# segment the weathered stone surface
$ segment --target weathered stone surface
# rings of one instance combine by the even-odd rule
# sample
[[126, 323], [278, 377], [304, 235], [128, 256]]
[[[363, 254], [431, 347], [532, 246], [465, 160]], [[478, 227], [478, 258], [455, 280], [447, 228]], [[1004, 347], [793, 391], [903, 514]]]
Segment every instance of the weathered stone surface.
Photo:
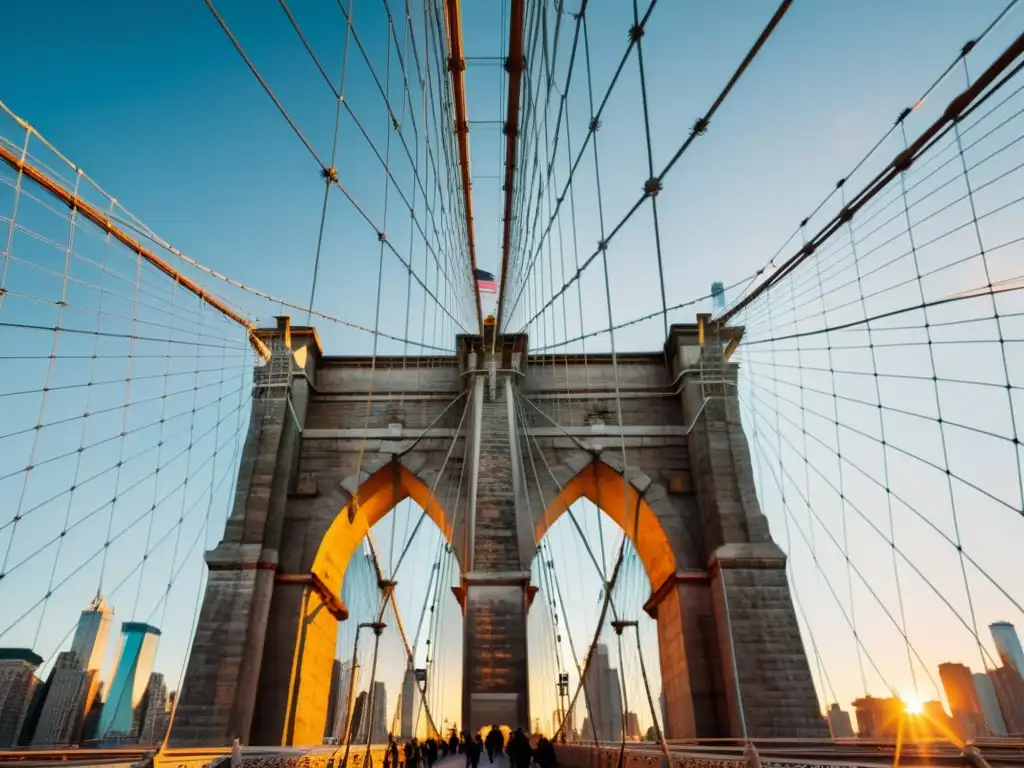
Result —
[[[210, 575], [170, 744], [219, 747], [237, 737], [246, 743], [271, 745], [316, 740], [323, 729], [338, 620], [345, 613], [338, 599], [349, 551], [372, 523], [403, 498], [414, 497], [442, 528], [465, 572], [464, 723], [471, 727], [492, 722], [529, 727], [526, 622], [529, 573], [535, 540], [580, 496], [588, 497], [627, 530], [653, 583], [648, 609], [657, 619], [669, 738], [740, 736], [783, 737], [825, 735], [786, 579], [785, 564], [760, 510], [734, 389], [720, 383], [697, 386], [700, 371], [717, 381], [735, 380], [735, 371], [714, 344], [697, 345], [695, 329], [674, 325], [664, 353], [621, 355], [614, 370], [609, 357], [521, 359], [524, 376], [512, 379], [525, 398], [517, 412], [536, 435], [512, 431], [505, 375], [489, 369], [511, 367], [511, 356], [470, 353], [479, 340], [459, 337], [460, 356], [423, 365], [396, 359], [322, 358], [310, 329], [280, 327], [261, 331], [276, 354], [260, 372], [233, 505], [221, 545], [208, 555]], [[284, 340], [313, 350], [297, 372]], [[488, 366], [477, 389], [473, 384], [477, 365]], [[474, 454], [474, 431], [479, 429], [479, 455]], [[460, 494], [460, 515], [450, 515]]]
[[[471, 731], [492, 723], [529, 728], [526, 586], [529, 582], [528, 562], [523, 564], [520, 551], [511, 447], [510, 403], [505, 399], [492, 396], [490, 386], [475, 388], [474, 397], [479, 399], [479, 460], [476, 479], [472, 571], [466, 578], [464, 642], [463, 705], [462, 721]], [[505, 394], [505, 388], [496, 383], [493, 392]]]
[[296, 484], [295, 496], [316, 496], [318, 488], [316, 473], [310, 472], [299, 474]]

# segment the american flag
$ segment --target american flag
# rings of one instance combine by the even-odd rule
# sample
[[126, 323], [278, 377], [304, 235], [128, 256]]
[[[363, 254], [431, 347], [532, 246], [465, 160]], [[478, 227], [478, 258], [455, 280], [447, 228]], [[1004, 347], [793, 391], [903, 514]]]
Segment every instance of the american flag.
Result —
[[479, 269], [475, 269], [475, 276], [479, 292], [484, 293], [497, 293], [497, 283], [495, 277], [492, 273]]

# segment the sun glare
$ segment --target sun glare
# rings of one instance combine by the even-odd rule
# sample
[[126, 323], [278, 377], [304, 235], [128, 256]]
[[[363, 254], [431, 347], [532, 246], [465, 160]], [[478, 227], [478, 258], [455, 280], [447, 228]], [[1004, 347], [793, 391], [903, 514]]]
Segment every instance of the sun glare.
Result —
[[912, 715], [919, 715], [923, 714], [923, 701], [918, 697], [911, 696], [903, 699], [904, 707], [907, 714]]

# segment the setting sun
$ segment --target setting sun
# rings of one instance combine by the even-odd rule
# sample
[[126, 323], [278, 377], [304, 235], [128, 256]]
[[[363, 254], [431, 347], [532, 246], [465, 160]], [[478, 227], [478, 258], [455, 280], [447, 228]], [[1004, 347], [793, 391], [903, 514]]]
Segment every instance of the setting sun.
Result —
[[904, 704], [904, 708], [907, 714], [914, 715], [919, 715], [923, 714], [923, 700], [916, 696], [912, 696], [903, 699]]

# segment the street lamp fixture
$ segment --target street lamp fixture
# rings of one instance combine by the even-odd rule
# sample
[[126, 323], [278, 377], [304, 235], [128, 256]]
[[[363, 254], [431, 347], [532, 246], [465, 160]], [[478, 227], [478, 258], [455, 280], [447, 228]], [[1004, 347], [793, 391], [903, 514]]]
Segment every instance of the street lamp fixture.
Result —
[[354, 640], [347, 702], [346, 723], [344, 731], [345, 753], [342, 766], [347, 766], [352, 734], [351, 735], [352, 718], [354, 707], [354, 700], [356, 680], [356, 671], [358, 667], [358, 649], [359, 635], [363, 629], [371, 629], [378, 638], [387, 625], [379, 621], [374, 622], [363, 622], [358, 625]]

